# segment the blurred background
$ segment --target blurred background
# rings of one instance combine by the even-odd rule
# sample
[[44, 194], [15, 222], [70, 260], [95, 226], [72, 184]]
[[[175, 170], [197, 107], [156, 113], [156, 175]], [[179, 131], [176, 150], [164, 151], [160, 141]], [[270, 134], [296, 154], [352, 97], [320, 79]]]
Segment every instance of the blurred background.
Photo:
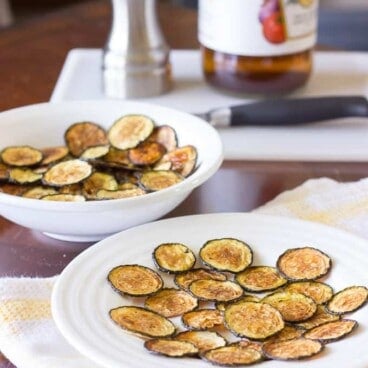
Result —
[[[322, 45], [326, 45], [347, 50], [353, 50], [364, 51], [368, 50], [368, 39], [367, 35], [368, 27], [368, 0], [320, 0], [321, 6], [319, 25], [319, 38], [318, 43]], [[28, 21], [35, 17], [39, 17], [51, 12], [80, 3], [96, 2], [96, 0], [0, 0], [0, 27], [5, 28], [21, 22]], [[178, 6], [184, 6], [194, 8], [197, 6], [197, 0], [157, 0], [163, 2], [171, 2]], [[99, 0], [107, 2], [107, 0]]]

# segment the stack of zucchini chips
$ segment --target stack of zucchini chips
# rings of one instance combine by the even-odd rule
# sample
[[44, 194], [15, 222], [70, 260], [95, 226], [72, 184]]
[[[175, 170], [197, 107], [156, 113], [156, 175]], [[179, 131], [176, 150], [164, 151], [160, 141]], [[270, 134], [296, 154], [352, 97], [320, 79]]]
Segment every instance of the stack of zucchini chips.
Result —
[[[147, 340], [143, 344], [149, 351], [169, 357], [197, 356], [214, 364], [226, 366], [248, 365], [271, 359], [280, 360], [297, 360], [311, 357], [320, 353], [327, 344], [338, 340], [350, 334], [358, 325], [356, 321], [344, 318], [345, 314], [355, 311], [367, 302], [368, 290], [365, 286], [352, 286], [335, 293], [330, 285], [317, 280], [328, 274], [332, 266], [330, 257], [318, 249], [307, 247], [289, 249], [277, 259], [276, 266], [252, 266], [253, 253], [249, 245], [240, 240], [232, 238], [208, 240], [200, 249], [199, 256], [202, 268], [195, 268], [196, 256], [186, 245], [178, 243], [164, 243], [153, 250], [153, 258], [157, 271], [141, 265], [121, 265], [114, 268], [108, 273], [108, 279], [114, 290], [124, 296], [133, 297], [145, 297], [139, 305], [121, 306], [110, 311], [110, 317], [121, 328]], [[177, 288], [165, 287], [159, 271], [172, 274]], [[170, 318], [181, 316], [180, 333], [178, 328]]]
[[103, 200], [133, 197], [167, 188], [182, 181], [194, 171], [197, 159], [197, 149], [190, 144], [179, 148], [177, 135], [174, 129], [168, 125], [156, 126], [151, 118], [141, 115], [127, 115], [117, 120], [107, 132], [100, 126], [91, 122], [81, 122], [71, 125], [64, 134], [65, 146], [51, 147], [40, 149], [28, 146], [14, 146], [5, 148], [1, 153], [0, 170], [0, 192], [41, 200], [78, 202], [88, 200]]

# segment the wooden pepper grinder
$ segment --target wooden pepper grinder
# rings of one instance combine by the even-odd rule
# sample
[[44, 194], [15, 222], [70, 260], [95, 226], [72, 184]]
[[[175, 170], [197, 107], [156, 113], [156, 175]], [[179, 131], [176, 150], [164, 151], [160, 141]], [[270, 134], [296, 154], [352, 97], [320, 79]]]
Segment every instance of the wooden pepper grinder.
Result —
[[169, 55], [169, 48], [163, 36], [157, 19], [156, 6], [156, 0], [112, 0], [113, 10], [113, 15], [111, 31], [103, 54], [103, 82], [105, 95], [112, 98], [138, 98], [158, 95], [167, 92], [171, 86]]

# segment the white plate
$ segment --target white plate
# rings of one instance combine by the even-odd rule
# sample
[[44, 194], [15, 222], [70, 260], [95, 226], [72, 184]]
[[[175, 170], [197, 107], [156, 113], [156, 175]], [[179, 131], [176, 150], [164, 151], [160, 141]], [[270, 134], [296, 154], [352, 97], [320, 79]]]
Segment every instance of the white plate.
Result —
[[[165, 242], [183, 242], [196, 252], [207, 239], [222, 237], [234, 237], [244, 240], [251, 245], [255, 255], [254, 264], [274, 265], [278, 256], [288, 248], [309, 245], [315, 246], [330, 255], [333, 261], [332, 272], [326, 281], [337, 290], [352, 285], [368, 285], [368, 262], [367, 258], [368, 242], [343, 231], [313, 223], [268, 216], [237, 213], [239, 214], [217, 214], [190, 216], [159, 221], [127, 230], [104, 240], [81, 254], [64, 270], [54, 290], [52, 301], [53, 316], [59, 329], [69, 342], [84, 355], [105, 367], [112, 368], [120, 368], [124, 367], [137, 368], [148, 367], [152, 368], [211, 367], [209, 363], [192, 358], [180, 359], [171, 359], [150, 354], [144, 348], [141, 340], [123, 331], [110, 320], [108, 311], [112, 308], [133, 303], [132, 299], [120, 296], [112, 290], [106, 279], [109, 270], [119, 264], [139, 264], [154, 267], [150, 254], [156, 245]], [[301, 362], [289, 363], [272, 361], [263, 363], [261, 367], [280, 367], [367, 368], [368, 360], [367, 338], [368, 315], [366, 307], [352, 314], [351, 318], [358, 320], [361, 325], [350, 337], [327, 346], [324, 352], [319, 358]], [[165, 276], [165, 281], [172, 278]]]

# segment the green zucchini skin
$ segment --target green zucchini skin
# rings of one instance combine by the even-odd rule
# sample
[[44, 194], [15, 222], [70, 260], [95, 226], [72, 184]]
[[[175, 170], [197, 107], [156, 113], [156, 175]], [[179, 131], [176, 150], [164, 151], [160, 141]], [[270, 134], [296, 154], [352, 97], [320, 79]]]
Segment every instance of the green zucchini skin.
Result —
[[[332, 322], [328, 322], [305, 332], [304, 337], [309, 339], [316, 340], [324, 344], [327, 344], [335, 342], [340, 340], [344, 338], [350, 334], [355, 330], [358, 328], [359, 324], [357, 321], [349, 319], [340, 319], [342, 320]], [[315, 339], [308, 336], [310, 335], [316, 330], [330, 324], [337, 323], [341, 323], [343, 322], [352, 322], [352, 327], [349, 329], [344, 333], [333, 338], [328, 338], [330, 339], [323, 338]]]
[[[326, 309], [329, 313], [337, 315], [341, 315], [354, 312], [365, 306], [368, 302], [368, 290], [366, 287], [362, 286], [351, 286], [341, 290], [335, 294], [327, 304]], [[360, 288], [365, 289], [367, 296], [366, 294], [365, 300], [364, 300], [353, 308], [339, 312], [335, 311], [331, 309], [331, 305], [337, 297], [341, 295], [341, 294], [353, 289], [357, 289], [355, 288]]]
[[[255, 293], [262, 293], [276, 290], [284, 286], [288, 283], [288, 282], [289, 281], [279, 274], [276, 268], [268, 266], [250, 266], [252, 267], [248, 267], [243, 271], [241, 272], [236, 274], [234, 279], [245, 291]], [[278, 276], [279, 276], [279, 283], [275, 285], [270, 285], [270, 286], [257, 289], [257, 288], [246, 286], [246, 285], [241, 279], [244, 274], [253, 270], [262, 270], [260, 269], [268, 270], [266, 271], [272, 272]]]
[[[141, 265], [135, 264], [131, 264], [133, 265], [121, 265], [117, 266], [110, 270], [107, 279], [113, 290], [123, 296], [138, 297], [144, 297], [154, 295], [164, 287], [164, 281], [163, 281], [161, 276], [155, 271], [147, 267]], [[126, 292], [119, 289], [114, 285], [111, 279], [111, 276], [113, 272], [119, 268], [123, 267], [126, 266], [130, 266], [140, 268], [147, 270], [148, 270], [153, 273], [153, 274], [159, 281], [160, 287], [155, 290], [149, 293], [141, 293], [135, 294]]]
[[[302, 247], [300, 248], [294, 248], [286, 250], [285, 252], [278, 257], [277, 261], [276, 266], [280, 274], [284, 277], [290, 281], [314, 281], [328, 274], [330, 271], [332, 267], [332, 260], [327, 254], [320, 250], [316, 248], [312, 247]], [[312, 250], [319, 253], [328, 259], [328, 264], [326, 269], [320, 273], [315, 275], [312, 277], [306, 277], [296, 278], [289, 275], [282, 268], [281, 262], [283, 257], [288, 255], [290, 253], [296, 251], [303, 250], [305, 249]]]
[[[246, 243], [238, 239], [232, 238], [219, 238], [217, 239], [212, 239], [207, 241], [201, 248], [199, 252], [199, 254], [200, 258], [203, 263], [204, 264], [210, 268], [222, 272], [238, 273], [244, 271], [247, 267], [251, 265], [253, 261], [253, 252], [250, 246]], [[226, 241], [240, 243], [249, 254], [249, 260], [239, 269], [234, 270], [234, 268], [230, 269], [229, 267], [223, 266], [214, 266], [213, 261], [212, 263], [207, 260], [207, 262], [204, 258], [204, 253], [208, 247], [214, 245], [212, 244], [219, 241]]]
[[[159, 245], [154, 249], [154, 250], [152, 254], [152, 258], [155, 265], [159, 271], [170, 274], [179, 274], [192, 270], [195, 265], [197, 260], [194, 253], [193, 252], [189, 247], [184, 244], [180, 243], [164, 243]], [[163, 267], [162, 263], [158, 257], [157, 252], [159, 251], [160, 247], [166, 246], [168, 247], [172, 246], [176, 246], [177, 245], [182, 247], [185, 249], [185, 253], [188, 253], [192, 259], [191, 263], [185, 268], [178, 269], [176, 270]]]
[[[265, 343], [262, 348], [262, 351], [265, 357], [266, 357], [273, 360], [286, 361], [295, 361], [304, 360], [321, 353], [324, 349], [325, 346], [317, 341], [305, 339], [304, 337], [297, 339], [278, 342]], [[278, 344], [289, 343], [293, 341], [297, 341], [298, 340], [305, 340], [310, 341], [314, 343], [318, 343], [320, 345], [317, 345], [318, 349], [309, 354], [299, 354], [301, 355], [296, 357], [290, 358], [282, 358], [278, 356], [271, 354], [267, 351], [267, 347], [270, 345], [274, 344]]]
[[[109, 312], [110, 319], [119, 327], [126, 331], [127, 331], [141, 337], [146, 338], [158, 338], [156, 337], [165, 338], [172, 337], [176, 332], [176, 328], [174, 324], [168, 319], [155, 312], [149, 310], [145, 308], [133, 306], [122, 306], [124, 307], [119, 307], [111, 309]], [[131, 329], [124, 326], [123, 326], [116, 321], [113, 317], [114, 312], [116, 312], [123, 309], [138, 310], [144, 313], [148, 313], [156, 317], [162, 321], [163, 322], [168, 323], [168, 325], [172, 327], [170, 332], [166, 333], [167, 334], [154, 335], [147, 332], [142, 331], [135, 329]]]

